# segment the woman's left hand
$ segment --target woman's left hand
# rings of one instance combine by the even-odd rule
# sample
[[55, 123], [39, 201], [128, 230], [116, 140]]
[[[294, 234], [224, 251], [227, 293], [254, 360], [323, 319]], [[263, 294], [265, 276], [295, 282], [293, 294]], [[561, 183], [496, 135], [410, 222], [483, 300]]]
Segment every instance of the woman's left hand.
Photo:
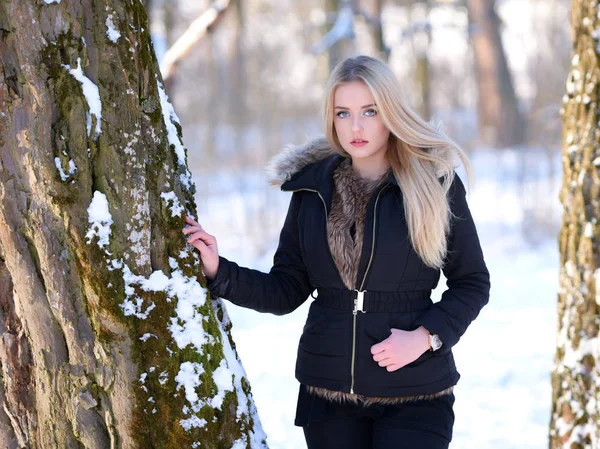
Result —
[[384, 367], [390, 372], [397, 370], [419, 358], [425, 351], [429, 350], [429, 332], [422, 326], [412, 331], [408, 331], [392, 328], [390, 337], [371, 347], [371, 351], [374, 361], [378, 362], [379, 366]]

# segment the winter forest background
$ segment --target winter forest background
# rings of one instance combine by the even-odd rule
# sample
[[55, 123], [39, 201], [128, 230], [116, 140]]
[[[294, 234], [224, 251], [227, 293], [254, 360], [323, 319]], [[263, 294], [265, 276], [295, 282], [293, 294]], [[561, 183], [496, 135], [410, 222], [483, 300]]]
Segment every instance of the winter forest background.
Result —
[[[478, 91], [473, 52], [466, 3], [447, 1], [405, 1], [382, 1], [381, 19], [384, 44], [390, 49], [389, 62], [402, 81], [408, 101], [426, 117], [441, 118], [449, 135], [468, 150], [478, 175], [469, 198], [491, 274], [492, 292], [490, 301], [454, 350], [461, 378], [456, 391], [456, 424], [452, 448], [548, 448], [548, 429], [552, 399], [550, 377], [556, 345], [557, 300], [559, 261], [557, 238], [562, 214], [558, 196], [561, 179], [561, 124], [559, 115], [572, 49], [569, 0], [496, 0], [502, 43], [526, 132], [523, 142], [504, 146], [488, 135], [478, 119]], [[263, 166], [285, 143], [300, 143], [304, 137], [321, 131], [321, 100], [329, 68], [328, 52], [312, 53], [314, 47], [332, 26], [344, 1], [247, 0], [234, 3], [177, 67], [169, 82], [169, 96], [181, 121], [190, 169], [196, 182], [199, 221], [217, 237], [221, 254], [243, 265], [269, 271], [289, 196], [267, 185]], [[309, 302], [284, 318], [261, 314], [226, 303], [233, 323], [232, 333], [251, 384], [258, 411], [271, 448], [292, 449], [305, 447], [301, 429], [293, 426], [297, 388], [294, 371], [296, 345], [308, 310]], [[151, 3], [152, 33], [158, 58], [209, 5], [209, 1], [156, 2]], [[354, 15], [354, 51], [379, 56], [377, 39], [372, 27], [362, 16]], [[361, 1], [361, 8], [373, 16], [379, 1]], [[436, 295], [446, 288], [442, 278]], [[422, 70], [427, 69], [424, 89]]]
[[[493, 282], [490, 301], [453, 351], [461, 378], [456, 388], [453, 448], [527, 449], [600, 448], [600, 237], [600, 108], [600, 12], [598, 0], [103, 0], [0, 0], [0, 448], [169, 448], [296, 449], [305, 447], [301, 429], [293, 426], [298, 384], [293, 375], [297, 348], [310, 300], [292, 314], [278, 317], [242, 309], [206, 295], [198, 255], [181, 234], [185, 214], [197, 205], [198, 221], [217, 238], [220, 254], [244, 266], [269, 271], [290, 196], [267, 184], [266, 162], [286, 145], [322, 132], [323, 92], [332, 64], [349, 55], [366, 54], [387, 60], [400, 79], [406, 99], [425, 119], [441, 120], [447, 134], [468, 152], [477, 174], [468, 196]], [[446, 288], [443, 277], [433, 300]]]

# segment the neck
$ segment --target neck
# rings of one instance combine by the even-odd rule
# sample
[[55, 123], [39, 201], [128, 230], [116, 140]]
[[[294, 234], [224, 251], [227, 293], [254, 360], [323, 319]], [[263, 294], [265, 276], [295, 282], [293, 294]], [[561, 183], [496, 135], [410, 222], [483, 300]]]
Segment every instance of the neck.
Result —
[[386, 158], [380, 161], [375, 161], [359, 160], [352, 159], [352, 167], [355, 172], [362, 178], [368, 180], [377, 180], [383, 176], [387, 172], [390, 167], [390, 165]]

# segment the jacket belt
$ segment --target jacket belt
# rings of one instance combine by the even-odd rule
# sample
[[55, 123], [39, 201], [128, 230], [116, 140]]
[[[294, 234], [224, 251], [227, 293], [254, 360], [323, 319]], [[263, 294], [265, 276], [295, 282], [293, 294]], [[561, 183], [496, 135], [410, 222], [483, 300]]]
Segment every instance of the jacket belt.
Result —
[[[408, 291], [402, 292], [393, 292], [371, 291], [365, 290], [364, 293], [362, 311], [366, 313], [371, 312], [380, 313], [384, 312], [391, 313], [417, 311], [425, 310], [433, 303], [431, 299], [431, 290]], [[317, 288], [318, 295], [314, 301], [321, 306], [342, 310], [353, 311], [358, 292], [345, 289]]]

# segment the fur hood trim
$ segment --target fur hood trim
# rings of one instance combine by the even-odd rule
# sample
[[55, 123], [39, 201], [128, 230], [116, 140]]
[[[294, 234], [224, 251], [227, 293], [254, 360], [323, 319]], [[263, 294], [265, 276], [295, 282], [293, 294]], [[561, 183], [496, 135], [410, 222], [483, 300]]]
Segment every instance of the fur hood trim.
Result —
[[[275, 187], [281, 187], [283, 183], [290, 180], [293, 175], [309, 165], [327, 158], [335, 154], [340, 154], [333, 149], [324, 136], [320, 136], [309, 139], [300, 145], [289, 144], [285, 146], [282, 151], [271, 158], [267, 164], [266, 168], [269, 184]], [[455, 168], [459, 166], [461, 161], [458, 152], [453, 148], [446, 146], [435, 147], [430, 149], [430, 153], [437, 155], [451, 162], [452, 166]], [[429, 123], [439, 131], [444, 132], [444, 128], [443, 123], [430, 121]], [[443, 176], [446, 171], [445, 167], [440, 165], [436, 170], [438, 177]]]

